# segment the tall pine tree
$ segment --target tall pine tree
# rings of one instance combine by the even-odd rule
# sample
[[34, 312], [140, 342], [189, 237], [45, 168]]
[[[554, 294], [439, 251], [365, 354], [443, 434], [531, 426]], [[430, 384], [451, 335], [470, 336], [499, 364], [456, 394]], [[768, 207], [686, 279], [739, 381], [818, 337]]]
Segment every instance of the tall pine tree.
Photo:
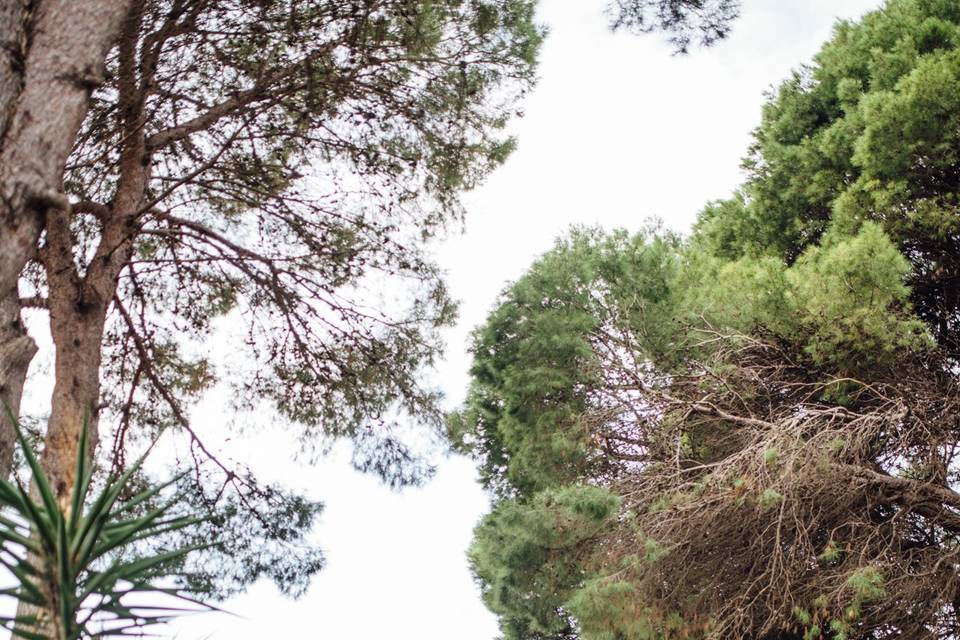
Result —
[[813, 63], [797, 72], [769, 99], [747, 163], [749, 178], [735, 198], [706, 206], [692, 235], [684, 240], [656, 230], [634, 235], [577, 229], [503, 293], [489, 320], [475, 332], [471, 391], [466, 404], [448, 423], [456, 447], [477, 457], [485, 483], [498, 499], [493, 512], [478, 526], [470, 557], [488, 606], [499, 615], [505, 639], [574, 638], [589, 640], [700, 638], [813, 639], [954, 638], [960, 630], [957, 536], [960, 532], [957, 399], [956, 219], [956, 96], [960, 94], [960, 10], [955, 3], [892, 0], [857, 23], [841, 23]]

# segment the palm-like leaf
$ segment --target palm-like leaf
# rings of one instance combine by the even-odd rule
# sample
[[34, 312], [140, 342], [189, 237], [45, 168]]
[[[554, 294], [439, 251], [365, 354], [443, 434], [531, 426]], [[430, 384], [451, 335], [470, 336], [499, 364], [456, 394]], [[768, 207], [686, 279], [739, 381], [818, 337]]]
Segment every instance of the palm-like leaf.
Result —
[[[78, 448], [75, 482], [66, 514], [60, 507], [48, 481], [14, 417], [10, 416], [34, 479], [38, 500], [20, 483], [0, 478], [0, 563], [17, 579], [17, 586], [0, 590], [1, 594], [29, 603], [40, 613], [19, 617], [0, 617], [0, 624], [16, 637], [31, 640], [77, 640], [94, 637], [90, 627], [96, 622], [98, 638], [144, 635], [144, 627], [163, 622], [182, 612], [214, 609], [179, 590], [150, 584], [160, 566], [183, 559], [188, 553], [210, 545], [195, 545], [131, 559], [119, 552], [133, 544], [146, 542], [204, 522], [208, 517], [193, 515], [172, 515], [172, 509], [181, 496], [163, 502], [158, 508], [144, 508], [183, 476], [122, 501], [121, 496], [146, 457], [141, 457], [121, 475], [110, 480], [93, 500], [89, 500], [92, 472], [86, 454], [89, 428], [84, 423]], [[145, 594], [177, 599], [189, 607], [174, 607], [125, 604], [127, 597]]]

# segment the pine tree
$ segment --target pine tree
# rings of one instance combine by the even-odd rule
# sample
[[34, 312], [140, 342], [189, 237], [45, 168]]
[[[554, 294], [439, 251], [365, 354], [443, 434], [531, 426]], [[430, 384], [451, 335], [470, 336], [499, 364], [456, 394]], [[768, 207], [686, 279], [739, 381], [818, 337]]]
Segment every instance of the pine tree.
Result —
[[[475, 456], [498, 502], [476, 531], [471, 561], [490, 607], [500, 616], [504, 637], [603, 640], [740, 637], [791, 640], [913, 637], [954, 638], [960, 628], [956, 536], [960, 533], [957, 447], [956, 286], [954, 281], [957, 155], [954, 97], [960, 94], [960, 16], [956, 3], [892, 0], [857, 23], [841, 23], [812, 64], [796, 74], [769, 98], [748, 162], [749, 179], [734, 198], [706, 206], [691, 237], [680, 239], [663, 232], [574, 231], [504, 292], [495, 311], [474, 336], [472, 383], [466, 406], [449, 420], [455, 446]], [[579, 492], [616, 507], [586, 528], [556, 496]]]
[[[232, 383], [241, 408], [270, 403], [285, 421], [297, 426], [308, 455], [340, 437], [354, 441], [356, 465], [398, 485], [419, 481], [428, 473], [394, 435], [398, 422], [440, 423], [435, 393], [419, 380], [439, 352], [438, 332], [455, 313], [437, 268], [425, 255], [423, 243], [463, 215], [459, 197], [505, 160], [515, 144], [503, 129], [532, 82], [543, 30], [534, 22], [534, 0], [311, 0], [306, 2], [249, 0], [15, 0], [0, 7], [0, 399], [17, 419], [27, 372], [36, 350], [22, 317], [24, 309], [46, 310], [57, 355], [42, 462], [60, 501], [71, 493], [81, 423], [89, 419], [91, 455], [102, 435], [101, 422], [114, 426], [107, 463], [121, 469], [131, 448], [170, 425], [188, 434], [192, 462], [210, 471], [195, 474], [194, 500], [232, 500], [237, 532], [224, 574], [241, 584], [268, 573], [295, 592], [321, 564], [316, 550], [288, 550], [308, 527], [319, 506], [286, 494], [213, 456], [202, 430], [188, 420], [190, 405], [216, 382]], [[706, 44], [727, 32], [731, 3], [671, 2], [618, 4], [619, 26], [669, 30], [684, 49], [698, 31]], [[219, 366], [204, 356], [204, 345], [224, 316], [246, 321], [246, 337], [236, 337], [238, 351], [247, 350], [246, 368]], [[14, 425], [3, 415], [0, 419], [0, 475], [9, 475], [13, 461]], [[378, 304], [367, 294], [385, 280], [408, 292], [406, 299]]]
[[[221, 578], [219, 589], [227, 592], [267, 575], [295, 594], [322, 564], [320, 552], [303, 541], [320, 506], [262, 482], [214, 453], [202, 426], [189, 422], [190, 405], [217, 381], [233, 387], [239, 407], [271, 406], [298, 431], [308, 456], [338, 437], [356, 442], [356, 465], [398, 485], [421, 480], [428, 471], [396, 438], [393, 427], [403, 421], [438, 422], [436, 394], [419, 380], [440, 350], [438, 334], [455, 312], [436, 266], [424, 255], [424, 241], [463, 214], [458, 197], [503, 161], [514, 145], [503, 129], [532, 80], [542, 31], [533, 21], [533, 3], [527, 0], [412, 2], [405, 0], [270, 2], [255, 0], [136, 0], [128, 2], [8, 2], [0, 17], [19, 51], [5, 51], [1, 86], [7, 111], [0, 119], [0, 188], [3, 192], [0, 276], [0, 390], [16, 416], [33, 345], [19, 316], [25, 306], [45, 310], [56, 353], [52, 396], [41, 461], [59, 502], [70, 498], [81, 426], [88, 419], [91, 455], [102, 433], [101, 421], [112, 427], [112, 448], [102, 447], [104, 464], [121, 469], [129, 453], [167, 427], [189, 438], [191, 501], [218, 501], [231, 517], [219, 534], [224, 544], [194, 580]], [[239, 364], [209, 361], [205, 346], [226, 316], [247, 329], [234, 336]], [[408, 296], [381, 304], [367, 292], [386, 280]], [[1, 432], [0, 474], [10, 474], [13, 429]]]

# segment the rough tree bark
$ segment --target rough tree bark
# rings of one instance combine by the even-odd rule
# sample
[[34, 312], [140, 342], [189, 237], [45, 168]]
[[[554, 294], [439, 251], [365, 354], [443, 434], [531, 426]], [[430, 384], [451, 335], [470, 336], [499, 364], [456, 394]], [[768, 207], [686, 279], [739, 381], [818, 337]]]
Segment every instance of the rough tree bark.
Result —
[[[125, 140], [120, 151], [120, 180], [113, 200], [109, 205], [95, 206], [85, 202], [65, 209], [50, 210], [46, 218], [46, 244], [40, 257], [47, 274], [51, 334], [55, 348], [55, 380], [42, 463], [60, 500], [68, 500], [71, 491], [81, 425], [88, 420], [91, 452], [98, 440], [101, 349], [107, 313], [116, 292], [119, 273], [129, 260], [136, 232], [136, 224], [149, 182], [149, 162], [143, 130], [143, 92], [138, 90], [135, 66], [137, 41], [144, 2], [133, 2], [120, 32], [119, 102]], [[82, 273], [75, 262], [75, 248], [70, 226], [72, 214], [86, 205], [100, 221], [101, 233], [96, 251]]]
[[[35, 344], [26, 334], [20, 316], [20, 306], [17, 288], [23, 253], [19, 248], [29, 245], [33, 234], [31, 228], [15, 224], [8, 214], [7, 207], [0, 203], [0, 401], [8, 407], [12, 413], [18, 414], [27, 369], [36, 349]], [[17, 0], [0, 4], [0, 141], [4, 140], [16, 101], [20, 94], [23, 80], [22, 74], [26, 43], [25, 22], [28, 16], [25, 2]], [[0, 417], [0, 474], [9, 475], [13, 456], [13, 431], [5, 412]]]
[[0, 52], [0, 140], [4, 137], [12, 110], [22, 85], [22, 73], [26, 42], [24, 24], [28, 16], [26, 0], [10, 0], [0, 4]]
[[[88, 108], [90, 93], [103, 79], [106, 54], [116, 41], [130, 0], [38, 0], [5, 2], [0, 12], [0, 34], [4, 52], [0, 58], [0, 398], [18, 415], [27, 370], [37, 348], [22, 323], [18, 281], [27, 263], [38, 256], [38, 244], [44, 225], [53, 236], [62, 231], [69, 237], [70, 206], [61, 190], [64, 167]], [[83, 414], [71, 409], [73, 400], [98, 397], [98, 384], [80, 375], [71, 375], [71, 364], [81, 357], [99, 368], [99, 344], [97, 322], [87, 319], [82, 297], [69, 300], [69, 292], [52, 293], [51, 328], [57, 341], [56, 378], [52, 410], [61, 425]], [[50, 472], [59, 470], [61, 457], [76, 450], [76, 433], [52, 428], [45, 462]], [[0, 421], [0, 473], [6, 476], [11, 470], [13, 446], [12, 426], [5, 415]], [[60, 253], [55, 261], [71, 266], [56, 277], [70, 280], [76, 273], [72, 255]], [[58, 491], [62, 493], [70, 477], [53, 473]], [[18, 614], [33, 613], [21, 607]], [[55, 249], [56, 241], [46, 248]]]
[[[18, 414], [27, 368], [37, 348], [22, 324], [18, 281], [25, 265], [36, 256], [38, 240], [49, 211], [69, 207], [60, 190], [64, 167], [87, 109], [91, 90], [102, 80], [106, 53], [116, 40], [129, 0], [34, 0], [30, 2], [5, 2], [0, 10], [0, 37], [5, 47], [0, 60], [0, 260], [0, 399]], [[0, 421], [0, 474], [9, 475], [12, 458], [12, 428], [5, 416]]]

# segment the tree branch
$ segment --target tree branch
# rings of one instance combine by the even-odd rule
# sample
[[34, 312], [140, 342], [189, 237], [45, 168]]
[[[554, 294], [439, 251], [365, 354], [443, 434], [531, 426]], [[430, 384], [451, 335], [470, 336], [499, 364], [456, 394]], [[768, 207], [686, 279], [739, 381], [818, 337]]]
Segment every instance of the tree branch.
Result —
[[111, 210], [109, 206], [98, 203], [91, 200], [81, 200], [71, 204], [71, 212], [79, 214], [90, 214], [102, 222], [106, 221], [111, 216]]
[[49, 309], [47, 297], [36, 295], [35, 296], [21, 297], [20, 300], [20, 305], [25, 308], [32, 308]]

